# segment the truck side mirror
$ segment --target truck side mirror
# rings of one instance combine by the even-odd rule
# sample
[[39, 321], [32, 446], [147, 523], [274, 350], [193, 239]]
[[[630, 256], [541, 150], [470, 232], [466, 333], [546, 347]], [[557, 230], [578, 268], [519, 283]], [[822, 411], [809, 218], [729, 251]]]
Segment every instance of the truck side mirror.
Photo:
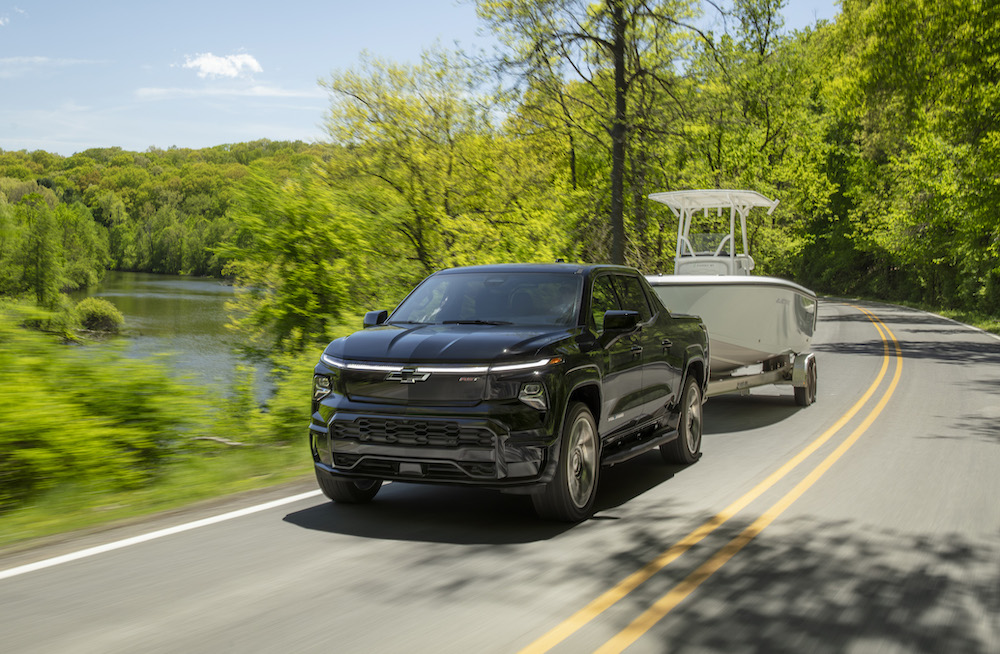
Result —
[[378, 310], [376, 311], [370, 311], [365, 314], [363, 321], [363, 328], [368, 328], [384, 324], [388, 317], [388, 312], [385, 310]]
[[631, 310], [609, 310], [605, 312], [603, 325], [605, 333], [613, 333], [617, 335], [632, 331], [639, 325], [639, 312]]

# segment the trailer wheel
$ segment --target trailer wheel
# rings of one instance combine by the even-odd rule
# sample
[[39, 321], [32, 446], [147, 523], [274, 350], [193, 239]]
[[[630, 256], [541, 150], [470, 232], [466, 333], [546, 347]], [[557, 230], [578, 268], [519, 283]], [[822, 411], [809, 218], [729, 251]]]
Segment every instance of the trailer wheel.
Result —
[[815, 358], [811, 358], [809, 362], [806, 373], [806, 379], [804, 387], [794, 387], [794, 393], [796, 404], [802, 407], [806, 407], [812, 404], [816, 401], [816, 397], [818, 381], [818, 376]]
[[693, 376], [689, 376], [686, 380], [681, 398], [680, 414], [678, 424], [678, 436], [675, 440], [660, 446], [661, 455], [665, 462], [675, 464], [692, 464], [701, 457], [702, 427], [702, 391], [697, 381]]

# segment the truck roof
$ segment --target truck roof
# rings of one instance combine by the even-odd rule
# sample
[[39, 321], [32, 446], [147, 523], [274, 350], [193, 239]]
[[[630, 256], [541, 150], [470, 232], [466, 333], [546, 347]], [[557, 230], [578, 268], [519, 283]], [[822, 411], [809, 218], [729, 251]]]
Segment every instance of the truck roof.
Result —
[[625, 271], [633, 273], [639, 273], [636, 269], [626, 266], [607, 264], [569, 263], [505, 263], [501, 264], [492, 264], [458, 267], [441, 270], [434, 274], [452, 274], [470, 272], [550, 272], [588, 274], [600, 270], [610, 270]]

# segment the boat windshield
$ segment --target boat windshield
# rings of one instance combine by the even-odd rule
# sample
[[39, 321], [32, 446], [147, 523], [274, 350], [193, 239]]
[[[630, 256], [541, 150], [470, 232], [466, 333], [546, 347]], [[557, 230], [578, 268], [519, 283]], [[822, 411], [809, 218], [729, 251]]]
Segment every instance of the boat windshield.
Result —
[[468, 272], [434, 275], [428, 278], [409, 295], [390, 316], [388, 323], [399, 323], [497, 325], [570, 327], [578, 323], [583, 282], [581, 276], [573, 273], [561, 274], [529, 272]]
[[687, 239], [691, 250], [683, 254], [699, 256], [729, 256], [729, 250], [732, 244], [729, 233], [700, 233], [696, 234], [690, 234]]

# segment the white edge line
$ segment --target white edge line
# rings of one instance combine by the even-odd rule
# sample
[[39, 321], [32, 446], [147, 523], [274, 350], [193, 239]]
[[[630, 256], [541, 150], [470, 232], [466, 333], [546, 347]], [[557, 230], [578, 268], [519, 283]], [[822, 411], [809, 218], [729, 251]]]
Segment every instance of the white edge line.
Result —
[[954, 319], [927, 310], [875, 300], [869, 300], [853, 299], [824, 297], [828, 302], [841, 303], [846, 303], [851, 301], [862, 302], [870, 302], [905, 310], [910, 310], [943, 319], [971, 331], [979, 333], [995, 340], [1000, 341], [1000, 335], [985, 330]]
[[0, 571], [0, 580], [2, 580], [92, 556], [116, 550], [171, 535], [215, 524], [317, 496], [321, 491], [315, 490], [214, 516], [101, 545], [32, 563]]
[[995, 334], [975, 326], [962, 322], [961, 321], [928, 311], [919, 309], [915, 309], [915, 310], [925, 314], [934, 316], [943, 319], [968, 330], [982, 334], [996, 340], [1000, 341], [1000, 335]]

